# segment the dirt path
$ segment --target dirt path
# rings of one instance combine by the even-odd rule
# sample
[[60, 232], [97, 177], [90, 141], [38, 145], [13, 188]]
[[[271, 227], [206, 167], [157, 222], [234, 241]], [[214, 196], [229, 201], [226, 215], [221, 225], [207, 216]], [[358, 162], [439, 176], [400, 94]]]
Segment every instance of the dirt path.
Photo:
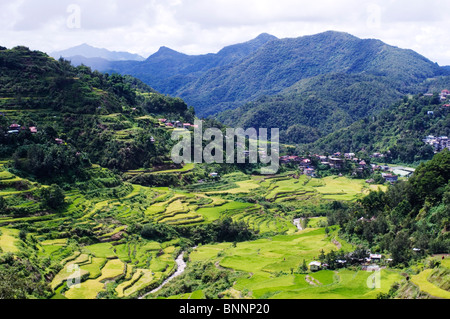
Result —
[[306, 282], [311, 285], [314, 286], [318, 286], [322, 285], [318, 280], [313, 277], [312, 277], [308, 275], [305, 278]]
[[336, 245], [338, 250], [340, 250], [342, 247], [341, 243], [334, 238], [333, 239], [332, 241], [334, 245]]

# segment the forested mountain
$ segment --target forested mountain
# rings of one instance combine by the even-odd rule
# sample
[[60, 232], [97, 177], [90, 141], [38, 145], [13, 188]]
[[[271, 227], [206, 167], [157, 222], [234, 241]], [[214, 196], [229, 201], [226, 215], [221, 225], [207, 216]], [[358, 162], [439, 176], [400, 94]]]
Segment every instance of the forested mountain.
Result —
[[105, 49], [96, 48], [87, 44], [83, 44], [61, 51], [56, 51], [49, 54], [56, 59], [62, 57], [70, 60], [71, 56], [72, 57], [78, 56], [86, 58], [100, 58], [109, 61], [142, 61], [146, 59], [136, 54], [125, 52], [110, 51]]
[[[170, 160], [170, 132], [155, 127], [158, 116], [166, 116], [184, 122], [193, 121], [195, 112], [180, 99], [168, 97], [157, 93], [139, 80], [115, 74], [111, 75], [94, 72], [85, 66], [73, 67], [66, 59], [55, 60], [42, 52], [32, 51], [25, 47], [17, 47], [10, 50], [2, 47], [0, 51], [0, 106], [2, 110], [0, 116], [0, 158], [7, 158], [12, 156], [15, 160], [16, 166], [34, 175], [50, 176], [54, 173], [69, 173], [75, 177], [77, 167], [89, 161], [111, 169], [126, 170], [161, 165]], [[13, 125], [20, 128], [17, 133], [8, 133]]]
[[[227, 109], [231, 109], [264, 95], [274, 95], [294, 85], [301, 80], [334, 73], [371, 75], [388, 78], [396, 83], [394, 88], [398, 90], [407, 91], [409, 86], [441, 72], [440, 67], [411, 51], [395, 48], [376, 40], [362, 40], [345, 33], [330, 32], [292, 39], [284, 39], [270, 42], [252, 55], [234, 65], [229, 65], [221, 69], [211, 70], [196, 82], [186, 87], [179, 95], [185, 98], [187, 102], [195, 106], [199, 114], [211, 115]], [[195, 92], [195, 96], [190, 97]]]
[[403, 96], [395, 87], [395, 83], [386, 77], [379, 77], [367, 74], [347, 74], [339, 73], [319, 76], [303, 80], [297, 83], [283, 94], [272, 96], [265, 96], [234, 110], [230, 110], [219, 114], [217, 118], [225, 124], [241, 127], [269, 128], [274, 127], [279, 128], [281, 132], [280, 139], [286, 143], [308, 143], [316, 140], [371, 114], [376, 114], [381, 110]]
[[[110, 71], [116, 71], [122, 74], [129, 74], [139, 78], [159, 91], [183, 98], [188, 104], [194, 106], [198, 115], [209, 116], [253, 102], [263, 96], [270, 96], [287, 92], [286, 100], [303, 93], [312, 91], [304, 87], [309, 82], [297, 82], [307, 79], [320, 84], [336, 74], [340, 76], [351, 76], [342, 87], [337, 80], [327, 86], [334, 86], [327, 96], [333, 104], [346, 102], [354, 108], [361, 100], [349, 98], [333, 100], [333, 95], [346, 87], [351, 87], [362, 80], [373, 85], [375, 89], [361, 87], [352, 94], [373, 95], [377, 93], [377, 86], [384, 86], [377, 96], [387, 95], [386, 101], [401, 94], [411, 93], [412, 87], [428, 78], [443, 74], [447, 71], [415, 52], [390, 46], [378, 40], [368, 39], [360, 39], [346, 33], [329, 31], [321, 34], [296, 38], [278, 39], [270, 35], [264, 34], [249, 42], [225, 48], [220, 53], [197, 56], [189, 56], [164, 47], [143, 62], [122, 62], [112, 63]], [[257, 127], [259, 122], [247, 123]], [[300, 108], [302, 104], [294, 101]], [[357, 74], [361, 77], [351, 77]], [[380, 107], [381, 103], [374, 106]]]
[[[159, 51], [152, 55], [145, 61], [138, 63], [131, 61], [119, 62], [111, 63], [109, 69], [103, 69], [102, 71], [118, 72], [122, 74], [128, 74], [140, 79], [162, 93], [180, 97], [185, 96], [189, 98], [197, 94], [182, 94], [188, 85], [202, 79], [204, 74], [212, 69], [226, 67], [237, 63], [242, 59], [254, 53], [263, 45], [276, 39], [276, 37], [266, 34], [262, 34], [251, 41], [226, 47], [216, 54], [195, 55], [194, 56], [183, 54], [166, 47], [161, 47]], [[197, 107], [193, 99], [189, 104]]]
[[389, 155], [389, 160], [412, 163], [416, 161], [432, 159], [433, 149], [422, 141], [427, 135], [440, 136], [450, 136], [450, 108], [447, 101], [442, 101], [437, 93], [432, 96], [425, 96], [421, 94], [410, 98], [405, 98], [379, 114], [366, 117], [346, 128], [337, 131], [309, 145], [298, 147], [311, 152], [326, 152], [330, 153], [339, 152], [356, 152], [364, 151], [368, 153], [381, 152]]

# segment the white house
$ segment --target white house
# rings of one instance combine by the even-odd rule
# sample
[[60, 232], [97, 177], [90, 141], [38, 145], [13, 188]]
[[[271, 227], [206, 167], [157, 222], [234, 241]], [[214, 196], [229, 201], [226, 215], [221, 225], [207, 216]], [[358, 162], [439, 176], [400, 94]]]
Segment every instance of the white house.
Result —
[[321, 270], [322, 264], [320, 262], [314, 261], [309, 264], [309, 266], [311, 271], [317, 271]]

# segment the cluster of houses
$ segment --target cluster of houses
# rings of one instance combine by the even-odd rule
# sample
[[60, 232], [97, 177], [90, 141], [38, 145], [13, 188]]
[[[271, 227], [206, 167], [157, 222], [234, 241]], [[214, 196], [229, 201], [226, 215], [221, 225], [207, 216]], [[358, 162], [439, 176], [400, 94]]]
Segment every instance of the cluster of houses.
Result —
[[[439, 95], [439, 97], [441, 101], [442, 102], [447, 101], [445, 100], [449, 99], [450, 95], [450, 91], [446, 89], [444, 89], [444, 91], [443, 89]], [[435, 94], [432, 93], [428, 93], [424, 94], [424, 96], [431, 97]]]
[[446, 101], [450, 96], [450, 91], [446, 89], [444, 90], [442, 90], [439, 96], [440, 96], [440, 100], [442, 101]]
[[[19, 133], [24, 131], [28, 131], [33, 134], [39, 133], [37, 127], [34, 126], [30, 127], [22, 126], [16, 123], [14, 123], [10, 125], [6, 135], [10, 135], [19, 134]], [[55, 138], [54, 140], [56, 144], [61, 145], [65, 144], [65, 141], [59, 138]]]
[[[362, 258], [357, 258], [351, 253], [344, 258], [348, 259], [338, 260], [335, 261], [337, 265], [341, 268], [345, 267], [349, 263], [353, 265], [361, 265], [363, 270], [371, 271], [379, 269], [379, 265], [383, 262], [388, 263], [394, 262], [392, 258], [387, 258], [381, 254], [377, 254], [369, 253], [368, 257]], [[309, 267], [312, 272], [316, 272], [321, 270], [325, 270], [329, 268], [328, 264], [317, 261], [312, 261], [309, 265]], [[423, 251], [419, 248], [413, 248], [412, 251], [417, 254]]]
[[20, 125], [16, 123], [12, 123], [14, 124], [11, 124], [8, 131], [7, 130], [7, 135], [14, 134], [18, 134], [22, 131], [24, 131], [28, 130], [33, 134], [37, 133], [38, 131], [36, 127], [25, 127]]
[[[353, 264], [359, 264], [365, 266], [367, 266], [371, 264], [380, 264], [382, 260], [383, 256], [380, 254], [370, 254], [368, 257], [364, 258], [355, 259], [351, 257], [350, 258], [350, 262]], [[327, 269], [329, 268], [329, 265], [325, 263], [322, 263], [318, 261], [312, 261], [309, 265], [310, 271], [314, 272]], [[344, 267], [346, 266], [348, 261], [346, 260], [336, 260], [336, 262], [340, 267]], [[387, 262], [392, 262], [393, 260], [389, 258], [384, 260]]]
[[448, 137], [446, 136], [437, 137], [429, 135], [424, 140], [423, 138], [423, 142], [433, 147], [435, 153], [439, 153], [445, 149], [449, 149], [450, 151], [450, 142]]
[[187, 129], [192, 128], [197, 128], [198, 126], [199, 125], [194, 125], [189, 123], [185, 123], [178, 121], [169, 120], [165, 119], [158, 119], [158, 123], [159, 122], [157, 126], [160, 127], [161, 125], [166, 127], [169, 128], [183, 128]]
[[[393, 183], [397, 182], [399, 177], [398, 175], [407, 177], [412, 174], [415, 170], [402, 171], [399, 170], [400, 175], [387, 165], [368, 164], [366, 161], [359, 158], [353, 153], [343, 153], [337, 152], [330, 156], [314, 155], [319, 161], [321, 165], [330, 167], [331, 169], [341, 170], [345, 168], [346, 162], [350, 161], [357, 164], [356, 165], [355, 173], [369, 169], [373, 171], [382, 171], [382, 176], [386, 182]], [[282, 156], [279, 163], [284, 164], [293, 163], [298, 165], [299, 169], [306, 175], [310, 177], [317, 177], [316, 168], [310, 159], [298, 156]], [[386, 155], [379, 153], [375, 153], [370, 156], [373, 158], [382, 158]]]

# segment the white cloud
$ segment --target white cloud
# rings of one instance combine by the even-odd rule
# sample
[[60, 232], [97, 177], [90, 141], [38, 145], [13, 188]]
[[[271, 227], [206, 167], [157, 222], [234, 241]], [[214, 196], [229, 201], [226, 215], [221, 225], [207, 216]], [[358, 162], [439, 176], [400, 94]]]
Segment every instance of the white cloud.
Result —
[[[63, 49], [83, 43], [114, 50], [127, 51], [147, 56], [163, 45], [188, 54], [216, 52], [226, 45], [246, 41], [264, 32], [270, 33], [280, 38], [307, 35], [330, 30], [344, 31], [363, 38], [377, 38], [389, 44], [412, 49], [441, 64], [450, 64], [450, 52], [447, 48], [446, 31], [450, 29], [450, 23], [445, 15], [447, 0], [410, 1], [402, 0], [317, 0], [311, 1], [293, 0], [96, 0], [16, 0], [8, 1], [0, 0], [0, 45], [7, 46], [24, 45], [47, 52]], [[67, 23], [71, 13], [66, 10], [71, 3], [80, 7], [80, 28], [70, 28]]]

